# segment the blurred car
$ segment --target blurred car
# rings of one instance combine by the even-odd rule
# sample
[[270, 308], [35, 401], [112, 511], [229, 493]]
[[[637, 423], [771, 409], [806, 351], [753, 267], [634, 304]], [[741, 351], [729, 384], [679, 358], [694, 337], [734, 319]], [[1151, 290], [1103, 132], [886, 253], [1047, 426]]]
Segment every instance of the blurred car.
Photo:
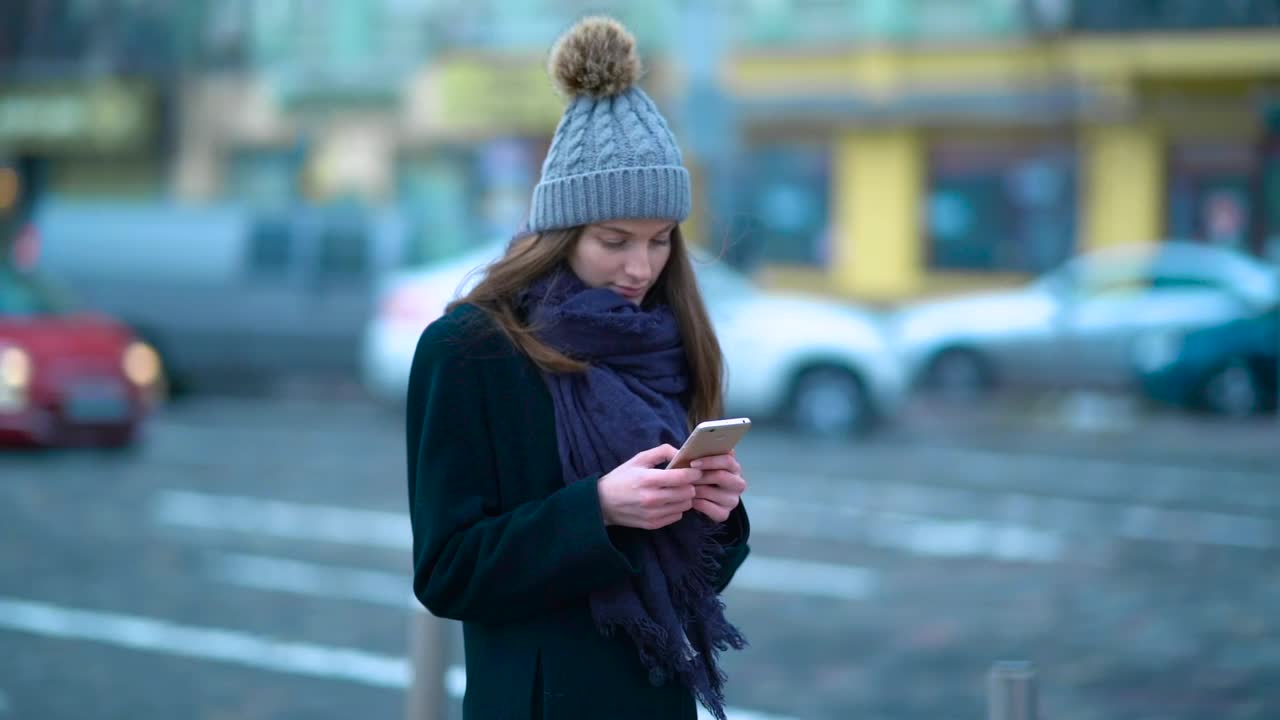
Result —
[[1202, 410], [1232, 417], [1243, 417], [1263, 412], [1274, 412], [1277, 408], [1277, 382], [1280, 359], [1280, 304], [1259, 315], [1188, 333], [1160, 332], [1145, 336], [1135, 349], [1134, 363], [1144, 394], [1153, 401], [1193, 410]]
[[69, 444], [125, 447], [136, 440], [163, 372], [155, 351], [135, 337], [129, 328], [106, 316], [77, 311], [55, 291], [31, 276], [0, 265], [0, 443], [45, 446]]
[[[900, 364], [889, 343], [880, 319], [863, 309], [822, 298], [766, 293], [755, 287], [747, 278], [718, 262], [697, 261], [694, 266], [724, 353], [728, 376], [725, 399], [726, 413], [760, 418], [779, 418], [800, 429], [826, 435], [840, 435], [869, 429], [897, 413], [905, 386]], [[423, 328], [441, 314], [448, 302], [480, 278], [473, 270], [498, 257], [504, 248], [500, 244], [433, 266], [403, 271], [385, 279], [377, 312], [367, 327], [363, 351], [363, 376], [366, 385], [375, 396], [398, 402], [403, 401], [413, 353]]]
[[1136, 339], [1152, 331], [1183, 332], [1252, 316], [1276, 301], [1280, 286], [1275, 269], [1243, 254], [1200, 244], [1172, 241], [1164, 243], [1122, 246], [1079, 256], [1022, 288], [914, 304], [902, 309], [895, 318], [895, 339], [905, 357], [913, 383], [952, 396], [974, 396], [997, 385], [1061, 388], [1129, 389], [1133, 386], [1132, 357]]
[[358, 366], [357, 346], [371, 307], [375, 277], [398, 266], [405, 240], [404, 220], [393, 207], [364, 208], [339, 202], [331, 206], [264, 209], [235, 203], [187, 204], [163, 200], [113, 201], [49, 199], [41, 203], [32, 223], [38, 234], [35, 268], [45, 277], [72, 292], [87, 305], [119, 318], [160, 353], [170, 382], [177, 391], [252, 387], [308, 372], [329, 377], [355, 376]]

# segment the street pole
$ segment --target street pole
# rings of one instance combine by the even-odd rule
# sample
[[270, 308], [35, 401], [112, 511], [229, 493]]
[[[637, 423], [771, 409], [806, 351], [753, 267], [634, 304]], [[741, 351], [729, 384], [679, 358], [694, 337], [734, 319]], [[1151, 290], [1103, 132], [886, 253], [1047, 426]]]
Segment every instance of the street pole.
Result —
[[443, 720], [446, 716], [446, 691], [444, 679], [447, 668], [445, 621], [434, 616], [421, 607], [415, 607], [410, 623], [410, 639], [411, 681], [406, 698], [406, 720]]
[[988, 720], [1036, 720], [1038, 716], [1038, 682], [1033, 664], [1026, 661], [1004, 661], [993, 664], [988, 677]]

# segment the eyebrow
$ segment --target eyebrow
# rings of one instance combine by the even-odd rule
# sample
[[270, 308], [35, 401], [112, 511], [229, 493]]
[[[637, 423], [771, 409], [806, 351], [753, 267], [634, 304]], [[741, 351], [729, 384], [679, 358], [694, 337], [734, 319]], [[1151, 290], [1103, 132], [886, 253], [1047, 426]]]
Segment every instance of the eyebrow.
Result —
[[[599, 226], [604, 229], [631, 237], [634, 237], [635, 234], [625, 229], [620, 227], [603, 224]], [[674, 229], [677, 223], [671, 223], [671, 224], [662, 229], [658, 234], [670, 231]]]

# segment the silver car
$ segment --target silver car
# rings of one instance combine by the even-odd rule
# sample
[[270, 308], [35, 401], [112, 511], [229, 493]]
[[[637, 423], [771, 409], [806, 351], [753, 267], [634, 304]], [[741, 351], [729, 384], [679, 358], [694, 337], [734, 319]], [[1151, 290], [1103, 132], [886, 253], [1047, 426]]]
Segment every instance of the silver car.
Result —
[[[697, 278], [724, 353], [728, 374], [725, 400], [726, 412], [759, 418], [778, 417], [805, 431], [829, 435], [842, 435], [869, 428], [896, 415], [906, 387], [900, 362], [890, 346], [880, 317], [869, 310], [828, 299], [762, 291], [746, 277], [718, 262], [696, 261]], [[447, 303], [480, 277], [470, 271], [500, 255], [504, 246], [495, 244], [463, 257], [421, 268], [405, 269], [383, 279], [377, 311], [369, 320], [364, 339], [362, 370], [366, 385], [374, 396], [398, 402], [403, 399], [413, 354], [422, 329], [442, 313]]]
[[1057, 388], [1128, 389], [1133, 383], [1134, 354], [1142, 352], [1143, 338], [1156, 333], [1190, 330], [1256, 314], [1280, 297], [1280, 281], [1275, 268], [1237, 252], [1186, 242], [1172, 241], [1164, 243], [1122, 246], [1080, 256], [1022, 288], [919, 303], [901, 309], [894, 320], [894, 335], [914, 383], [954, 396], [971, 396], [997, 385]]

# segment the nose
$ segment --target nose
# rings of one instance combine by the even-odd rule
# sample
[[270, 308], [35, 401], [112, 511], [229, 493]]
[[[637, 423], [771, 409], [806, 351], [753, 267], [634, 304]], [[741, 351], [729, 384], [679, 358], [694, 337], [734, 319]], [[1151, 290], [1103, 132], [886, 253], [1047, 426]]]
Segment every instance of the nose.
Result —
[[624, 271], [628, 278], [628, 282], [638, 285], [646, 284], [650, 281], [651, 265], [648, 254], [644, 248], [637, 248], [628, 253], [624, 267]]

